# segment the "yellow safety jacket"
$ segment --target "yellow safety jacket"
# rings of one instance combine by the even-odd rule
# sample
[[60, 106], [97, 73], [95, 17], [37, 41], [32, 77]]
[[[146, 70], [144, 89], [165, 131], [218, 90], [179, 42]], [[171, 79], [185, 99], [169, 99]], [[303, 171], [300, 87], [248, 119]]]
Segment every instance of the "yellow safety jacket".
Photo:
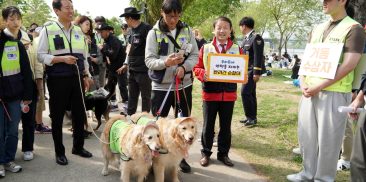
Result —
[[[337, 25], [333, 29], [323, 41], [323, 34], [325, 30], [329, 27], [329, 22], [326, 22], [317, 26], [312, 33], [312, 37], [310, 43], [345, 43], [347, 35], [353, 26], [360, 24], [348, 16], [347, 16]], [[333, 84], [323, 89], [324, 90], [329, 91], [346, 93], [351, 92], [352, 88], [352, 83], [354, 79], [354, 71], [352, 71], [344, 77]], [[326, 78], [322, 78], [313, 76], [305, 76], [305, 83], [310, 86], [317, 85], [322, 82]], [[340, 57], [339, 64], [343, 63], [344, 54], [343, 51]]]
[[4, 52], [2, 58], [1, 64], [2, 70], [2, 74], [4, 77], [9, 76], [15, 75], [20, 73], [20, 56], [19, 52], [18, 43], [14, 41], [8, 41], [5, 43]]
[[[87, 47], [84, 40], [84, 35], [80, 27], [76, 26], [71, 26], [70, 37], [70, 42], [67, 38], [64, 32], [56, 21], [50, 24], [50, 25], [46, 26], [46, 30], [48, 39], [49, 47], [49, 54], [56, 56], [60, 56], [71, 55], [78, 58], [77, 63], [79, 70], [80, 74], [82, 74], [84, 69], [84, 61], [85, 59], [84, 54]], [[51, 76], [65, 76], [74, 75], [76, 72], [75, 66], [64, 63], [59, 63], [52, 66], [46, 66], [46, 73]]]

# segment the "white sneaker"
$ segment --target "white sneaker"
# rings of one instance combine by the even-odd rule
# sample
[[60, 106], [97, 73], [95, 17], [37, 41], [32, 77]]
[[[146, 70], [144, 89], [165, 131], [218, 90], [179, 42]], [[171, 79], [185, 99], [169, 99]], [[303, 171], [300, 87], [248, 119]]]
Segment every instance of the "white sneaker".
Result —
[[5, 172], [4, 165], [0, 165], [0, 177], [5, 177]]
[[296, 147], [298, 148], [294, 148], [292, 151], [293, 153], [297, 155], [301, 155], [301, 152], [300, 147]]
[[301, 175], [301, 171], [300, 173], [292, 174], [286, 176], [287, 180], [293, 182], [299, 182], [306, 181]]
[[23, 160], [28, 161], [32, 160], [34, 158], [33, 153], [32, 151], [27, 151], [25, 152], [24, 152], [23, 156]]
[[10, 171], [14, 173], [20, 172], [22, 169], [22, 167], [13, 162], [10, 162], [4, 165], [5, 169], [5, 170]]
[[214, 139], [213, 143], [213, 147], [218, 147], [217, 136], [215, 136]]
[[339, 161], [338, 159], [337, 167], [337, 171], [342, 171], [343, 169], [343, 171], [351, 169], [350, 168], [350, 161], [346, 161], [342, 159], [340, 159]]

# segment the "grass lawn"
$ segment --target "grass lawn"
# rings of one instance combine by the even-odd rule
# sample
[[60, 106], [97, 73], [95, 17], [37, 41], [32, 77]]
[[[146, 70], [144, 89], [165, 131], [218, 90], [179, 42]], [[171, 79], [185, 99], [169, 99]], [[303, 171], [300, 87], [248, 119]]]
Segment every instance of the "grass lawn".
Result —
[[[286, 181], [286, 175], [301, 171], [301, 164], [302, 160], [300, 156], [296, 156], [292, 153], [292, 149], [298, 145], [297, 138], [297, 126], [298, 104], [301, 94], [300, 89], [288, 84], [285, 84], [284, 81], [291, 81], [282, 75], [291, 75], [291, 70], [283, 70], [273, 69], [273, 75], [268, 77], [262, 77], [257, 86], [258, 114], [258, 127], [250, 128], [243, 127], [238, 121], [245, 118], [240, 95], [240, 85], [238, 85], [238, 98], [235, 104], [232, 126], [233, 135], [232, 138], [232, 148], [250, 163], [256, 170], [258, 174], [266, 177], [271, 181], [281, 182]], [[195, 78], [193, 93], [193, 102], [192, 115], [202, 121], [202, 112], [201, 83]], [[349, 181], [349, 171], [345, 172], [338, 172], [336, 181]]]

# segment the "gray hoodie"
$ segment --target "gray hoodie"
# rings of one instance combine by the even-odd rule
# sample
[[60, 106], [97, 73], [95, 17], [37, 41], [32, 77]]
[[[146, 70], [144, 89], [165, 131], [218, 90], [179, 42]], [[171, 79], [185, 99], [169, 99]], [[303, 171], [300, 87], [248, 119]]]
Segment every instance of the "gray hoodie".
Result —
[[[174, 45], [169, 39], [168, 43], [168, 47], [169, 47], [167, 56], [160, 56], [158, 53], [158, 44], [156, 35], [154, 30], [159, 30], [159, 21], [157, 21], [152, 30], [150, 30], [147, 36], [145, 54], [145, 63], [147, 67], [151, 70], [161, 70], [166, 69], [164, 77], [162, 83], [152, 82], [152, 90], [156, 90], [167, 91], [170, 85], [175, 77], [175, 71], [177, 66], [166, 67], [164, 62], [167, 57], [174, 52]], [[194, 66], [198, 60], [198, 49], [196, 41], [194, 36], [190, 28], [189, 29], [190, 39], [188, 43], [192, 45], [191, 53], [182, 66], [185, 68], [186, 73], [183, 80], [183, 87], [185, 88], [192, 85], [192, 70]], [[166, 33], [174, 37], [170, 31]], [[185, 29], [182, 29], [180, 34], [184, 33]], [[180, 85], [180, 91], [182, 88]]]

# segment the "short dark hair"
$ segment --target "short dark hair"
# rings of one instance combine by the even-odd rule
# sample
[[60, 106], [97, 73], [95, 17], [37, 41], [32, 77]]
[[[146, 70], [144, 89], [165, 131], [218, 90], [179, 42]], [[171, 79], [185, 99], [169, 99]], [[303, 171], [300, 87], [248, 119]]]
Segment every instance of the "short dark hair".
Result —
[[345, 5], [346, 10], [349, 5], [350, 1], [351, 0], [347, 0], [346, 4]]
[[349, 17], [354, 18], [355, 12], [354, 8], [352, 7], [354, 6], [346, 6], [346, 12]]
[[4, 20], [5, 20], [11, 16], [16, 15], [21, 19], [22, 17], [22, 15], [19, 9], [15, 6], [10, 6], [6, 7], [6, 8], [2, 10], [2, 16]]
[[249, 28], [253, 29], [254, 27], [254, 23], [255, 25], [254, 19], [251, 17], [244, 17], [240, 20], [239, 25], [239, 26], [243, 26], [244, 25]]
[[[62, 5], [61, 1], [63, 0], [53, 0], [52, 5], [53, 8], [56, 9], [61, 10]], [[71, 0], [67, 0], [71, 2], [73, 1]]]
[[[232, 28], [233, 26], [232, 27], [232, 23], [230, 19], [224, 16], [221, 16], [219, 17], [215, 20], [213, 24], [213, 27], [214, 29], [218, 21], [224, 21], [228, 23], [229, 23], [231, 30]], [[233, 40], [235, 39], [234, 33], [232, 29], [230, 34], [230, 39]]]
[[94, 20], [97, 24], [98, 22], [101, 23], [103, 22], [106, 23], [106, 19], [102, 16], [97, 16], [97, 18], [96, 16]]
[[180, 1], [178, 0], [164, 0], [162, 4], [162, 6], [161, 10], [166, 14], [168, 14], [172, 12], [177, 13], [181, 13], [182, 11], [182, 6]]
[[40, 26], [36, 23], [32, 23], [30, 26], [30, 27], [35, 25], [35, 26], [39, 27]]
[[125, 18], [131, 18], [135, 20], [140, 20], [141, 16], [140, 14], [127, 14], [126, 13]]

